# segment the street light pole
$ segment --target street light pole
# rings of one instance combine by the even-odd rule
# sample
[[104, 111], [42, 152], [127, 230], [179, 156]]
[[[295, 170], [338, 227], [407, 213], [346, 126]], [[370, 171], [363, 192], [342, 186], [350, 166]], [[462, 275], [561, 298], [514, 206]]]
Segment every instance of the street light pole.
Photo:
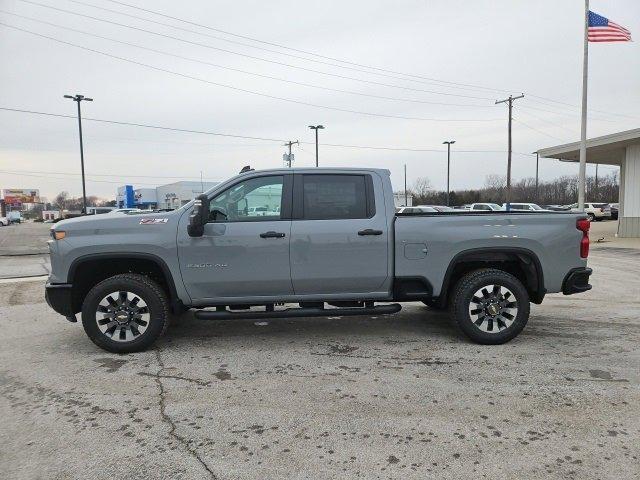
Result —
[[455, 141], [446, 141], [442, 143], [447, 145], [447, 188], [446, 205], [450, 207], [450, 150], [451, 144], [455, 144]]
[[310, 125], [309, 127], [310, 129], [315, 130], [315, 139], [316, 159], [316, 167], [320, 166], [319, 165], [318, 156], [318, 130], [326, 128], [322, 125], [315, 125], [317, 126]]
[[82, 187], [83, 195], [83, 211], [82, 213], [86, 214], [87, 212], [86, 196], [85, 175], [84, 166], [83, 143], [82, 127], [81, 118], [81, 107], [80, 105], [81, 101], [93, 101], [93, 99], [86, 97], [82, 95], [76, 94], [75, 96], [69, 95], [64, 95], [64, 99], [65, 98], [71, 99], [77, 103], [78, 122], [79, 132], [80, 147], [81, 165]]
[[535, 195], [536, 201], [538, 204], [540, 200], [539, 195], [539, 154], [536, 150], [536, 152], [532, 152], [536, 155], [536, 167], [535, 188]]

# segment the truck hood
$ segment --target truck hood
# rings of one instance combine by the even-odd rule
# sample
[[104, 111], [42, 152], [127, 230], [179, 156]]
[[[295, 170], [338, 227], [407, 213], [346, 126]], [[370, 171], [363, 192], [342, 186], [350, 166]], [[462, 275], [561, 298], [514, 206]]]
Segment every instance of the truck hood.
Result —
[[52, 231], [64, 231], [69, 232], [89, 230], [118, 230], [132, 228], [137, 226], [154, 225], [164, 225], [175, 224], [183, 210], [178, 210], [166, 212], [134, 213], [122, 213], [90, 215], [63, 220], [54, 224], [51, 228]]

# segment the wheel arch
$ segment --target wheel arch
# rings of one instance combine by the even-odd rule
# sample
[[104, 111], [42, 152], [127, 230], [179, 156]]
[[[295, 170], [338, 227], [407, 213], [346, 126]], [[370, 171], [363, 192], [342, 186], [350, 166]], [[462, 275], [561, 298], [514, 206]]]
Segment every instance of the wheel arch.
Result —
[[440, 307], [446, 305], [450, 292], [460, 278], [470, 271], [481, 268], [495, 268], [505, 271], [514, 275], [523, 283], [529, 294], [531, 301], [538, 304], [542, 302], [546, 291], [544, 287], [544, 276], [541, 262], [537, 254], [529, 249], [518, 247], [485, 247], [464, 250], [455, 255], [449, 264], [445, 273], [439, 298]]
[[73, 285], [72, 306], [75, 312], [80, 312], [84, 298], [90, 289], [101, 281], [111, 276], [123, 273], [138, 273], [146, 275], [153, 279], [162, 287], [170, 301], [171, 308], [174, 313], [181, 311], [184, 307], [178, 295], [174, 279], [168, 266], [162, 258], [154, 254], [144, 253], [114, 252], [103, 252], [94, 254], [87, 254], [74, 259], [70, 266], [68, 276], [68, 282]]

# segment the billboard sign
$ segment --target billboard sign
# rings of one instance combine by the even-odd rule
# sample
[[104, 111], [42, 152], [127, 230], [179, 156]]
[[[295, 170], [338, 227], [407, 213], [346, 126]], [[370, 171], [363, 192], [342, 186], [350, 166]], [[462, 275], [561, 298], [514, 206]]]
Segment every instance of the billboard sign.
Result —
[[25, 203], [40, 203], [39, 193], [39, 189], [2, 189], [2, 197], [4, 200], [6, 205], [9, 205], [15, 207], [19, 207]]

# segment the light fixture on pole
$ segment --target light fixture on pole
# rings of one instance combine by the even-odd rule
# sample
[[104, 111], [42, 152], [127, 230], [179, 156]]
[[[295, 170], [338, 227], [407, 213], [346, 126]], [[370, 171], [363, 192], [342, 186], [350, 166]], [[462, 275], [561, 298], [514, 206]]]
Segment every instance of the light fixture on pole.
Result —
[[318, 158], [318, 130], [326, 128], [322, 125], [318, 125], [314, 126], [313, 125], [309, 125], [309, 129], [315, 130], [315, 139], [316, 159], [316, 167], [320, 166], [319, 165]]
[[447, 186], [446, 205], [450, 207], [450, 149], [451, 145], [455, 143], [455, 141], [446, 141], [442, 143], [447, 145]]
[[82, 213], [85, 214], [87, 213], [86, 197], [85, 176], [84, 166], [83, 143], [82, 129], [81, 118], [81, 107], [80, 105], [81, 101], [93, 101], [93, 99], [86, 97], [82, 95], [76, 94], [75, 96], [71, 95], [64, 95], [64, 98], [71, 99], [77, 103], [78, 122], [79, 132], [80, 147], [81, 165], [82, 187], [83, 195], [83, 209]]

